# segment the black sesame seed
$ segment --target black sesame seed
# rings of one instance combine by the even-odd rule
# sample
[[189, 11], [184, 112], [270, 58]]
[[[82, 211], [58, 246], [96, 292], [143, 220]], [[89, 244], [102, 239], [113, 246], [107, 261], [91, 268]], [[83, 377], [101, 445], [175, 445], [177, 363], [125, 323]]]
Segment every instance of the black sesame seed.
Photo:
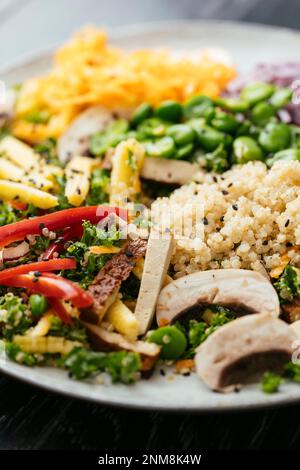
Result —
[[262, 243], [262, 245], [266, 246], [267, 244], [268, 246], [268, 240], [264, 240]]
[[224, 190], [222, 190], [222, 194], [224, 195], [228, 195], [230, 193], [228, 191]]
[[164, 370], [162, 369], [160, 369], [160, 375], [165, 376], [166, 374]]
[[207, 224], [209, 223], [207, 218], [205, 217], [201, 220], [203, 220], [203, 224], [205, 225], [209, 225]]
[[33, 280], [34, 283], [37, 283], [39, 281], [39, 277], [37, 277], [35, 276]]
[[213, 180], [216, 184], [218, 180], [216, 176], [213, 176]]
[[187, 377], [191, 375], [190, 372], [186, 372], [182, 374], [183, 376]]
[[229, 183], [227, 187], [229, 188], [233, 186], [233, 185], [232, 181], [231, 183]]
[[39, 226], [40, 230], [43, 230], [45, 228], [45, 224], [44, 223], [40, 223]]
[[77, 194], [80, 195], [81, 195], [81, 189], [79, 188], [77, 188]]
[[41, 272], [39, 271], [34, 271], [34, 273], [33, 273], [35, 277], [40, 277], [41, 276]]
[[224, 222], [224, 216], [221, 216], [220, 219], [221, 222]]
[[285, 222], [285, 227], [289, 227], [288, 226], [290, 222], [290, 219], [286, 219], [288, 220]]
[[286, 242], [286, 247], [291, 247], [294, 245], [290, 242]]
[[233, 204], [232, 207], [233, 210], [237, 211], [238, 209], [238, 205], [237, 204]]
[[125, 254], [126, 256], [131, 258], [132, 257], [134, 256], [132, 252], [125, 250]]

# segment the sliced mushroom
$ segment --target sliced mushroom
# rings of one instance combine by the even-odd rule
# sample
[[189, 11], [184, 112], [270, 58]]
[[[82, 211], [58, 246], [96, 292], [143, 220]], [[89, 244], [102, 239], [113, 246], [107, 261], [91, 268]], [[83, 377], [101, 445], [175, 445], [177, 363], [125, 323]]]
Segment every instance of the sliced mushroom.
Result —
[[142, 178], [154, 181], [161, 182], [168, 184], [174, 184], [183, 185], [189, 183], [193, 178], [195, 174], [199, 169], [197, 165], [186, 161], [182, 161], [169, 159], [146, 157], [141, 173]]
[[98, 324], [102, 320], [104, 315], [108, 309], [116, 299], [119, 290], [122, 282], [126, 280], [129, 276], [134, 267], [136, 260], [144, 256], [146, 251], [147, 241], [140, 239], [136, 239], [127, 243], [123, 249], [109, 260], [100, 271], [88, 289], [89, 293], [93, 296], [94, 300], [93, 306], [86, 310], [82, 311], [82, 318], [87, 321]]
[[71, 124], [64, 134], [60, 138], [58, 141], [58, 155], [61, 162], [65, 163], [74, 156], [80, 156], [85, 155], [89, 147], [89, 140], [91, 136], [97, 132], [104, 130], [115, 118], [115, 113], [100, 106], [92, 106], [81, 113]]
[[236, 269], [220, 269], [214, 270], [202, 271], [182, 277], [172, 282], [162, 289], [157, 304], [156, 317], [158, 325], [161, 326], [174, 322], [178, 317], [195, 307], [199, 308], [209, 305], [217, 305], [226, 306], [235, 310], [239, 313], [259, 313], [264, 312], [279, 316], [280, 308], [277, 294], [271, 283], [261, 274], [255, 271]]
[[[141, 172], [141, 178], [149, 180], [168, 184], [181, 185], [186, 184], [190, 182], [199, 168], [196, 164], [191, 164], [190, 162], [171, 159], [167, 159], [150, 157], [146, 157]], [[102, 167], [105, 169], [111, 169], [111, 161], [114, 153], [114, 149], [109, 149], [106, 153], [105, 157], [102, 163]]]
[[130, 342], [121, 335], [117, 333], [109, 331], [101, 327], [89, 323], [83, 322], [83, 324], [86, 328], [92, 344], [95, 349], [99, 351], [104, 351], [125, 350], [139, 353], [141, 355], [142, 365], [142, 370], [145, 371], [151, 370], [159, 356], [160, 352], [160, 347], [154, 343], [140, 341]]
[[239, 318], [223, 326], [212, 334], [197, 348], [195, 359], [197, 373], [211, 389], [221, 392], [231, 391], [242, 384], [256, 380], [264, 371], [281, 372], [284, 365], [290, 360], [293, 352], [293, 343], [297, 337], [294, 331], [283, 321], [268, 314], [255, 314]]
[[158, 297], [169, 267], [171, 257], [173, 249], [173, 238], [170, 233], [163, 236], [157, 231], [151, 230], [148, 242], [144, 266], [142, 278], [139, 293], [135, 310], [135, 314], [139, 323], [139, 334], [145, 334], [152, 322]]

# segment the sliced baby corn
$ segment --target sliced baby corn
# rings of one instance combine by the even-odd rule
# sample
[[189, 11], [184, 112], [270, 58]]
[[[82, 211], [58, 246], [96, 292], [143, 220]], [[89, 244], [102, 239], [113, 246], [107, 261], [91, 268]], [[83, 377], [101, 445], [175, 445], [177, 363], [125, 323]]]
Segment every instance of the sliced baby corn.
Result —
[[39, 155], [33, 151], [33, 149], [19, 140], [10, 136], [6, 136], [0, 143], [0, 154], [2, 154], [11, 161], [17, 165], [27, 170], [33, 169], [35, 167], [39, 165]]
[[13, 182], [0, 179], [0, 199], [5, 200], [12, 200], [16, 199], [22, 202], [27, 203], [32, 203], [36, 207], [43, 209], [48, 209], [54, 207], [58, 204], [58, 198], [48, 193], [26, 185], [22, 183]]
[[67, 198], [69, 203], [75, 206], [81, 205], [85, 200], [89, 191], [91, 174], [95, 162], [92, 158], [77, 156], [71, 159], [65, 170], [67, 181], [65, 189], [65, 195]]
[[27, 353], [48, 354], [60, 354], [65, 355], [69, 353], [73, 348], [79, 346], [83, 346], [79, 342], [67, 340], [65, 338], [61, 337], [47, 336], [49, 337], [33, 337], [27, 336], [15, 335], [13, 338], [13, 342], [19, 346], [23, 351]]
[[123, 302], [118, 298], [111, 306], [108, 311], [105, 317], [105, 320], [112, 324], [115, 330], [119, 333], [125, 336], [128, 340], [133, 341], [137, 340], [138, 330], [138, 322], [135, 316]]
[[0, 178], [6, 179], [11, 181], [20, 182], [24, 183], [26, 185], [35, 187], [38, 189], [42, 189], [46, 191], [53, 188], [53, 183], [48, 179], [42, 176], [40, 173], [33, 171], [28, 172], [28, 174], [21, 168], [17, 166], [8, 160], [4, 158], [0, 158]]
[[26, 336], [33, 337], [42, 337], [47, 335], [51, 327], [51, 317], [49, 312], [42, 317], [40, 319], [36, 325], [32, 328], [31, 328], [26, 332]]
[[133, 139], [129, 139], [128, 141], [122, 142], [118, 145], [112, 158], [111, 186], [110, 191], [110, 203], [113, 205], [122, 206], [126, 206], [128, 200], [133, 202], [141, 189], [140, 182], [140, 172], [144, 162], [145, 154], [143, 146]]

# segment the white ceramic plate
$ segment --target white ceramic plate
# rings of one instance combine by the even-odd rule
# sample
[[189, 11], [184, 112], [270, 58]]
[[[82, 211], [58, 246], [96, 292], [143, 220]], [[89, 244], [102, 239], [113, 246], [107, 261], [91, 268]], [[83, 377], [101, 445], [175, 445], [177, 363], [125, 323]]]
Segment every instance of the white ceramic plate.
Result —
[[[163, 378], [158, 370], [151, 379], [142, 381], [132, 386], [116, 385], [103, 385], [90, 382], [78, 382], [70, 380], [64, 371], [47, 368], [26, 368], [0, 357], [0, 370], [8, 374], [44, 388], [69, 395], [107, 404], [135, 407], [174, 410], [196, 410], [201, 411], [251, 408], [289, 403], [300, 401], [300, 387], [295, 384], [284, 384], [279, 393], [269, 396], [262, 393], [257, 385], [248, 386], [239, 393], [224, 395], [214, 393], [207, 389], [196, 375], [187, 377], [175, 376], [170, 372]], [[232, 55], [234, 61], [240, 70], [248, 70], [259, 61], [274, 61], [299, 60], [300, 40], [300, 33], [285, 29], [239, 23], [209, 22], [185, 22], [147, 24], [120, 29], [109, 35], [115, 44], [131, 49], [143, 47], [155, 47], [168, 46], [175, 49], [189, 49], [211, 46], [226, 48]], [[0, 78], [8, 84], [18, 83], [34, 75], [44, 73], [50, 65], [52, 52], [46, 51], [17, 61], [4, 71], [0, 72]]]

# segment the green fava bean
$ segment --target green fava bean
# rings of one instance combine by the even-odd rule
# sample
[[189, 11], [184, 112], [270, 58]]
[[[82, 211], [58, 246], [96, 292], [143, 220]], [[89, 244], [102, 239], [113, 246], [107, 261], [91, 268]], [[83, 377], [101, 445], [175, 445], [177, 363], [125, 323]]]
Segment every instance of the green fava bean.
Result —
[[224, 113], [220, 113], [216, 115], [216, 117], [211, 121], [211, 125], [216, 129], [223, 132], [227, 132], [231, 133], [236, 131], [236, 130], [240, 125], [240, 123], [232, 116], [228, 114]]
[[185, 158], [189, 156], [192, 152], [194, 148], [194, 144], [192, 143], [190, 143], [178, 148], [174, 156], [174, 158], [179, 159]]
[[177, 102], [172, 100], [168, 100], [168, 101], [163, 102], [154, 112], [157, 117], [163, 120], [173, 122], [179, 122], [182, 116], [182, 108], [181, 104]]
[[252, 83], [244, 87], [244, 89], [242, 90], [240, 95], [241, 99], [246, 101], [249, 103], [250, 107], [253, 106], [258, 103], [258, 102], [267, 100], [273, 94], [275, 89], [274, 85], [269, 84], [265, 83], [255, 82], [257, 83]]
[[269, 103], [265, 102], [260, 102], [254, 106], [251, 116], [254, 123], [259, 126], [263, 126], [266, 125], [270, 118], [274, 116], [276, 113], [274, 106]]
[[289, 148], [278, 152], [271, 158], [269, 158], [266, 162], [269, 167], [270, 167], [275, 163], [278, 161], [282, 160], [287, 161], [300, 161], [300, 149], [293, 148]]
[[210, 119], [214, 113], [214, 103], [208, 96], [196, 96], [188, 100], [185, 104], [183, 109], [184, 115], [186, 119], [191, 119], [200, 117], [204, 117], [206, 119]]
[[271, 97], [269, 101], [274, 107], [278, 109], [283, 107], [287, 105], [291, 100], [293, 91], [289, 88], [281, 88], [277, 90], [276, 90], [274, 94]]
[[126, 133], [129, 129], [129, 122], [125, 119], [118, 119], [109, 124], [105, 130], [105, 134], [109, 135], [110, 134], [122, 134]]
[[131, 121], [134, 126], [138, 125], [146, 119], [151, 117], [153, 113], [153, 109], [149, 104], [145, 103], [144, 103], [137, 107], [132, 116]]
[[176, 145], [180, 146], [188, 144], [194, 141], [195, 137], [195, 132], [189, 125], [185, 124], [177, 124], [169, 127], [167, 131], [167, 135], [173, 138], [175, 142]]
[[37, 317], [41, 316], [46, 310], [47, 308], [47, 302], [46, 298], [42, 295], [36, 294], [32, 294], [29, 299], [29, 305], [31, 312], [33, 316]]
[[137, 133], [139, 140], [147, 140], [147, 138], [152, 137], [161, 137], [165, 135], [168, 125], [164, 122], [161, 120], [157, 118], [150, 118], [145, 120], [139, 125], [137, 129]]
[[284, 149], [289, 147], [291, 141], [292, 135], [291, 131], [288, 125], [283, 123], [270, 123], [259, 133], [259, 143], [264, 150], [268, 152], [276, 152]]
[[173, 326], [165, 326], [160, 328], [159, 328], [151, 333], [148, 339], [149, 342], [155, 343], [161, 346], [161, 350], [160, 357], [166, 360], [175, 360], [181, 357], [187, 346], [187, 341], [185, 335], [177, 327]]
[[198, 140], [200, 144], [205, 150], [210, 151], [214, 151], [220, 144], [225, 143], [226, 139], [225, 135], [219, 131], [207, 125], [197, 125], [195, 122], [194, 129], [197, 135]]
[[257, 144], [255, 140], [250, 137], [246, 136], [242, 136], [234, 140], [233, 145], [233, 155], [235, 163], [244, 164], [250, 161], [259, 160], [263, 160], [263, 152]]
[[174, 141], [171, 137], [166, 136], [153, 142], [150, 142], [145, 145], [147, 155], [155, 157], [167, 158], [172, 156], [175, 152], [176, 149]]
[[217, 98], [216, 100], [215, 98], [215, 103], [222, 108], [226, 110], [230, 111], [234, 113], [241, 113], [246, 112], [249, 108], [249, 103], [246, 101], [241, 99], [229, 98]]

